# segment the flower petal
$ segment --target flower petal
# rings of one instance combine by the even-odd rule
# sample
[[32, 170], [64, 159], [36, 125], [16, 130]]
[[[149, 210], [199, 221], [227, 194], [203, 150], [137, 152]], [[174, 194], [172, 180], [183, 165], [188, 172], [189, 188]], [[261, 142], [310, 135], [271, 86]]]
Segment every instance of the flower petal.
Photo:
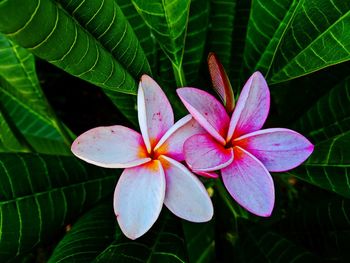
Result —
[[225, 143], [225, 138], [227, 131], [229, 123], [229, 117], [225, 109], [221, 103], [214, 97], [208, 93], [204, 91], [194, 88], [177, 88], [177, 93], [187, 109], [191, 114], [198, 122], [202, 127], [218, 141], [223, 144]]
[[146, 147], [149, 153], [151, 153], [152, 149], [166, 132], [174, 123], [174, 117], [172, 109], [170, 104], [166, 96], [158, 84], [150, 77], [146, 75], [143, 75], [139, 84], [138, 95], [137, 100], [138, 114], [138, 118], [141, 131]]
[[114, 126], [93, 128], [80, 135], [73, 143], [71, 149], [74, 155], [85, 161], [102, 167], [111, 168], [124, 168], [136, 166], [147, 162], [151, 160], [148, 156], [141, 135], [133, 130], [123, 126], [116, 125]]
[[274, 128], [270, 129], [260, 130], [259, 131], [248, 134], [234, 140], [234, 144], [243, 148], [259, 159], [269, 171], [278, 172], [289, 170], [299, 165], [309, 157], [313, 151], [314, 147], [304, 136], [292, 130], [280, 128]]
[[222, 64], [221, 63], [215, 53], [209, 53], [208, 58], [208, 63], [209, 71], [211, 78], [214, 90], [215, 90], [223, 102], [228, 113], [232, 113], [234, 108], [235, 103], [233, 91], [231, 85], [231, 84]]
[[232, 147], [225, 149], [222, 145], [217, 142], [208, 134], [204, 135], [200, 134], [201, 135], [195, 135], [191, 137], [187, 140], [184, 145], [184, 153], [186, 162], [191, 169], [197, 171], [203, 171], [205, 172], [218, 170], [227, 166], [232, 162], [233, 158], [233, 151]]
[[161, 139], [155, 147], [154, 151], [157, 156], [161, 155], [165, 155], [174, 159], [178, 161], [184, 161], [183, 146], [184, 142], [190, 137], [196, 134], [205, 134], [206, 132], [190, 114], [177, 121]]
[[236, 138], [241, 135], [259, 130], [263, 125], [268, 115], [270, 104], [270, 93], [266, 81], [260, 72], [255, 72], [248, 80], [244, 86], [238, 100], [234, 111], [231, 120], [227, 137], [227, 141], [230, 141], [232, 137]]
[[157, 159], [141, 166], [125, 169], [118, 181], [114, 195], [114, 210], [117, 220], [122, 231], [128, 238], [135, 239], [143, 235], [150, 229], [157, 219], [161, 211], [165, 195], [165, 175], [161, 164]]
[[218, 174], [213, 171], [214, 172], [210, 172], [200, 171], [192, 170], [192, 172], [201, 176], [208, 178], [218, 178], [219, 176]]
[[210, 220], [213, 215], [213, 206], [210, 198], [205, 188], [198, 178], [194, 175], [182, 164], [172, 159], [165, 156], [160, 156], [159, 160], [161, 161], [166, 175], [166, 192], [164, 202], [168, 209], [179, 217], [192, 222], [205, 222]]
[[237, 146], [234, 149], [235, 160], [227, 167], [221, 170], [223, 181], [225, 186], [231, 195], [239, 204], [252, 213], [260, 216], [267, 217], [271, 215], [273, 209], [275, 196], [274, 191], [274, 186], [272, 178], [268, 171], [258, 159], [243, 149]]

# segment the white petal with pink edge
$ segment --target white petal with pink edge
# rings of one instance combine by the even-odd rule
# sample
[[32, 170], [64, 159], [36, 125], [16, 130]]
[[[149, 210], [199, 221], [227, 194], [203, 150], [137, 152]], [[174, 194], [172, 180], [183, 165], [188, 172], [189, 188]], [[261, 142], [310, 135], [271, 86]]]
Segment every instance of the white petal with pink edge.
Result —
[[114, 195], [114, 211], [116, 215], [118, 223], [123, 233], [130, 239], [135, 239], [143, 235], [150, 229], [157, 219], [161, 211], [163, 205], [165, 194], [165, 176], [164, 171], [160, 162], [157, 160], [137, 167], [125, 169], [118, 181]]
[[154, 151], [157, 156], [161, 155], [165, 155], [174, 159], [178, 161], [184, 161], [183, 146], [184, 142], [190, 137], [196, 134], [206, 134], [206, 132], [190, 114], [177, 121], [172, 127], [171, 127], [161, 139], [155, 147]]
[[210, 94], [204, 91], [194, 88], [177, 88], [177, 93], [187, 109], [190, 112], [194, 119], [196, 119], [201, 126], [219, 142], [223, 144], [225, 143], [225, 137], [228, 129], [229, 121], [229, 117], [223, 105], [214, 97]]
[[243, 148], [259, 159], [269, 171], [276, 172], [286, 171], [294, 168], [306, 160], [311, 154], [314, 148], [313, 144], [300, 134], [292, 130], [281, 128], [272, 128], [261, 130], [245, 135], [234, 140], [234, 144]]
[[231, 195], [239, 204], [252, 213], [259, 216], [266, 217], [270, 216], [274, 206], [275, 194], [273, 181], [271, 176], [267, 170], [261, 162], [251, 154], [239, 147], [234, 147], [235, 160], [227, 167], [221, 170], [222, 179], [226, 188]]
[[268, 115], [269, 110], [270, 106], [270, 93], [266, 81], [260, 72], [255, 72], [248, 80], [244, 86], [238, 100], [231, 119], [227, 136], [226, 140], [229, 141], [232, 137], [235, 138], [244, 134], [256, 131], [260, 129], [263, 125]]
[[109, 168], [124, 168], [136, 166], [150, 161], [151, 160], [148, 156], [142, 137], [140, 134], [124, 126], [114, 125], [116, 126], [100, 127], [94, 128], [85, 132], [76, 138], [71, 147], [71, 149], [74, 155], [87, 162], [99, 166]]
[[204, 135], [200, 134], [201, 135], [195, 135], [191, 137], [185, 142], [184, 147], [184, 153], [186, 162], [191, 169], [196, 171], [200, 171], [209, 172], [221, 169], [227, 166], [232, 162], [233, 158], [233, 151], [232, 147], [227, 149], [223, 146], [217, 142], [208, 134]]
[[142, 135], [147, 149], [150, 154], [152, 149], [166, 132], [169, 129], [173, 126], [174, 122], [174, 117], [172, 109], [170, 104], [166, 96], [158, 84], [150, 77], [146, 75], [143, 75], [139, 84], [138, 94], [137, 98], [138, 116], [139, 123]]
[[205, 222], [210, 220], [213, 215], [213, 206], [210, 198], [205, 188], [198, 178], [194, 175], [182, 164], [172, 159], [165, 156], [160, 156], [159, 160], [161, 161], [166, 175], [166, 192], [164, 202], [168, 209], [173, 212], [176, 216], [192, 222]]

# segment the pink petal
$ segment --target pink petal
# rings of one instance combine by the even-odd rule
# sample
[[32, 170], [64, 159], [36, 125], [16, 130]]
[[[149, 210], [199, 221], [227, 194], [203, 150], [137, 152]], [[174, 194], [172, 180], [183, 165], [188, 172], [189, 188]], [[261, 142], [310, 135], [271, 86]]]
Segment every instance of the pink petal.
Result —
[[141, 131], [146, 147], [149, 153], [151, 153], [153, 147], [157, 144], [160, 139], [166, 132], [174, 123], [174, 117], [172, 109], [170, 104], [166, 96], [158, 84], [150, 77], [146, 75], [143, 75], [139, 84], [138, 95], [137, 100], [138, 114], [138, 118]]
[[71, 149], [74, 155], [85, 161], [102, 167], [111, 168], [124, 168], [136, 166], [147, 162], [151, 160], [148, 156], [144, 143], [140, 134], [124, 126], [115, 125], [115, 126], [93, 128], [82, 134], [73, 142]]
[[224, 138], [227, 132], [229, 121], [229, 117], [225, 109], [219, 101], [214, 97], [208, 93], [204, 91], [194, 88], [180, 88], [176, 90], [178, 94], [185, 106], [191, 114], [198, 122], [209, 133], [218, 141], [223, 144], [225, 144]]
[[123, 233], [130, 239], [135, 239], [143, 235], [150, 229], [157, 219], [161, 211], [165, 196], [165, 175], [161, 164], [157, 159], [141, 166], [125, 169], [118, 181], [114, 195], [114, 211], [119, 225]]
[[209, 70], [214, 90], [215, 90], [223, 102], [228, 113], [232, 113], [235, 105], [234, 96], [230, 81], [221, 63], [215, 53], [209, 53], [208, 58], [208, 62]]
[[217, 173], [213, 172], [208, 172], [200, 171], [192, 170], [193, 173], [194, 171], [194, 173], [207, 178], [213, 178], [215, 179], [219, 177], [219, 175]]
[[241, 93], [232, 116], [227, 137], [228, 142], [232, 137], [236, 138], [241, 135], [259, 130], [263, 125], [268, 115], [270, 104], [270, 93], [266, 81], [260, 72], [255, 72], [248, 80], [244, 86]]
[[235, 160], [227, 167], [221, 170], [221, 172], [224, 184], [231, 195], [239, 204], [252, 213], [260, 216], [267, 217], [271, 215], [273, 209], [275, 196], [274, 191], [274, 186], [272, 178], [268, 171], [260, 161], [251, 154], [238, 146], [234, 148]]
[[172, 159], [165, 156], [160, 156], [159, 160], [161, 161], [166, 175], [166, 192], [164, 202], [168, 209], [179, 217], [192, 222], [205, 222], [210, 220], [213, 215], [213, 206], [210, 198], [205, 188], [198, 178], [191, 173], [184, 165]]
[[269, 171], [276, 172], [289, 170], [299, 165], [309, 157], [313, 151], [314, 146], [302, 135], [292, 130], [280, 128], [274, 128], [270, 129], [260, 130], [259, 131], [248, 134], [234, 140], [234, 144], [243, 148], [259, 159]]
[[218, 170], [227, 166], [232, 162], [233, 158], [233, 151], [232, 147], [226, 149], [220, 144], [215, 141], [210, 135], [206, 134], [207, 135], [195, 135], [191, 137], [185, 142], [184, 147], [184, 151], [185, 159], [188, 165], [192, 170], [208, 172]]
[[198, 123], [197, 121], [193, 119], [191, 115], [189, 114], [178, 121], [173, 125], [161, 139], [155, 147], [154, 150], [156, 156], [165, 155], [174, 159], [178, 161], [184, 161], [183, 146], [184, 142], [190, 137], [196, 134], [205, 134], [206, 132]]

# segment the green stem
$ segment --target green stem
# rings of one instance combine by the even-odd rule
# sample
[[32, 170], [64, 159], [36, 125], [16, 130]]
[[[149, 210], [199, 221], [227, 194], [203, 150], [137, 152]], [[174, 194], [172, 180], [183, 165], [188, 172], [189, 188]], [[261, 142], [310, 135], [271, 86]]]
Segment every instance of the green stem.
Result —
[[182, 87], [186, 86], [186, 82], [184, 73], [182, 65], [183, 64], [177, 65], [173, 63], [172, 62], [172, 66], [176, 82], [177, 87]]

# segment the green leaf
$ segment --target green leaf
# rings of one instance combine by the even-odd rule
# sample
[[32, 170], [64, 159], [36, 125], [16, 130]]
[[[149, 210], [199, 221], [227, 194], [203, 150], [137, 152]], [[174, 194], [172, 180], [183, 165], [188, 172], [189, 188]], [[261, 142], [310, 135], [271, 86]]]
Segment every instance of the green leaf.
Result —
[[182, 233], [180, 221], [176, 218], [167, 212], [163, 211], [162, 215], [158, 219], [156, 223], [148, 233], [142, 237], [134, 241], [132, 241], [123, 236], [118, 227], [115, 241], [108, 246], [103, 252], [101, 252], [93, 262], [150, 262], [155, 263], [172, 262], [183, 263], [187, 262], [184, 241], [179, 233]]
[[204, 223], [194, 223], [183, 220], [182, 224], [184, 231], [185, 241], [186, 239], [187, 250], [189, 258], [189, 262], [204, 263], [209, 263], [215, 261], [215, 224], [214, 220]]
[[0, 104], [12, 123], [23, 136], [29, 145], [37, 152], [44, 153], [70, 154], [69, 145], [69, 136], [65, 135], [63, 128], [54, 115], [51, 108], [47, 102], [39, 84], [39, 81], [36, 75], [35, 68], [34, 57], [26, 50], [8, 40], [5, 36], [0, 35]]
[[310, 252], [303, 248], [295, 244], [290, 240], [276, 233], [258, 226], [243, 226], [240, 232], [240, 236], [238, 242], [234, 243], [235, 249], [235, 258], [237, 262], [269, 262], [273, 263], [284, 262], [296, 262], [300, 263], [303, 262], [307, 263], [312, 262], [321, 262], [318, 258]]
[[273, 83], [285, 81], [305, 75], [323, 68], [343, 62], [350, 59], [350, 37], [347, 33], [350, 29], [350, 1], [336, 0], [331, 1], [325, 0], [303, 0], [299, 5], [288, 28], [284, 34], [272, 65], [272, 70], [269, 75], [269, 77]]
[[[25, 4], [20, 0], [10, 0], [0, 3], [0, 30], [11, 39], [40, 57], [61, 68], [71, 74], [112, 92], [120, 92], [135, 94], [137, 86], [134, 77], [143, 73], [150, 72], [147, 60], [132, 29], [114, 0], [86, 1], [51, 1], [29, 0]], [[16, 16], [20, 19], [12, 19]]]
[[67, 224], [87, 208], [113, 192], [118, 170], [108, 170], [89, 165], [84, 165], [77, 159], [73, 157], [62, 157], [50, 155], [26, 154], [13, 154], [0, 153], [0, 261], [5, 262], [14, 257], [30, 250], [42, 242], [48, 241]]
[[350, 253], [348, 247], [348, 243], [350, 236], [350, 201], [347, 199], [330, 197], [321, 193], [322, 194], [312, 197], [307, 197], [308, 199], [302, 200], [303, 204], [298, 211], [293, 211], [282, 221], [278, 225], [279, 232], [280, 232], [299, 243], [311, 251], [318, 254], [326, 262], [347, 262], [350, 256]]
[[251, 8], [243, 57], [245, 69], [248, 75], [257, 70], [261, 71], [264, 75], [269, 72], [272, 62], [280, 41], [294, 14], [297, 4], [302, 2], [295, 0], [269, 1], [263, 1], [252, 1], [252, 5]]
[[182, 67], [186, 33], [190, 6], [190, 0], [156, 0], [150, 1], [136, 0], [132, 0], [135, 7], [150, 29], [164, 52], [172, 63], [175, 76], [178, 86], [185, 86], [185, 81]]
[[95, 207], [86, 213], [73, 225], [71, 230], [66, 234], [56, 247], [49, 259], [48, 263], [71, 262], [82, 262], [80, 263], [91, 262], [98, 255], [114, 240], [116, 219], [112, 207], [111, 202], [106, 202]]
[[215, 52], [220, 60], [226, 71], [229, 77], [231, 77], [231, 72], [232, 54], [234, 22], [235, 19], [237, 0], [231, 1], [211, 0], [210, 15], [209, 22], [210, 20], [210, 26], [208, 34], [209, 35], [208, 42], [208, 48], [210, 52]]
[[350, 77], [348, 77], [332, 89], [320, 99], [306, 112], [299, 119], [294, 125], [293, 128], [300, 131], [314, 142], [320, 142], [326, 140], [350, 130]]
[[319, 187], [326, 189], [346, 197], [350, 198], [350, 130], [339, 135], [319, 143], [315, 145], [314, 151], [307, 161], [301, 166], [291, 171], [290, 173], [301, 179]]
[[4, 115], [0, 112], [0, 152], [12, 152], [10, 151], [17, 152], [28, 151], [25, 146], [23, 146], [21, 142], [17, 139], [12, 130], [5, 119]]
[[209, 16], [210, 0], [191, 0], [190, 7], [188, 25], [186, 37], [185, 50], [184, 48], [183, 67], [188, 86], [197, 83], [199, 70], [202, 64], [206, 64], [206, 60], [207, 54], [204, 54], [205, 47], [208, 28]]

